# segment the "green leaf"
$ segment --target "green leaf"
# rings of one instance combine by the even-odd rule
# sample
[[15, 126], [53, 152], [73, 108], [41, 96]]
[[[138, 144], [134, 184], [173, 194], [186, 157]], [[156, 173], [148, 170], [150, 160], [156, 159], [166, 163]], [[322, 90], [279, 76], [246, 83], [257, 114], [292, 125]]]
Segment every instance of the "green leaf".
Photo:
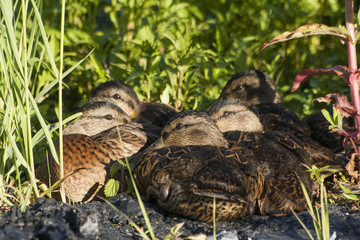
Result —
[[359, 199], [356, 194], [355, 195], [352, 191], [341, 184], [340, 185], [340, 186], [343, 191], [344, 198], [345, 196], [347, 199], [354, 200], [359, 200]]
[[142, 42], [147, 41], [152, 45], [154, 43], [155, 37], [155, 36], [149, 25], [147, 25], [143, 27], [138, 31], [137, 38], [142, 41]]
[[329, 112], [325, 109], [322, 109], [321, 111], [323, 115], [326, 119], [331, 125], [335, 125], [332, 117]]
[[171, 0], [166, 0], [162, 1], [162, 7], [165, 9], [169, 8], [172, 4], [173, 1]]
[[170, 89], [169, 85], [166, 85], [166, 87], [160, 96], [160, 99], [162, 103], [164, 103], [169, 104], [170, 98]]
[[177, 236], [178, 232], [180, 229], [184, 224], [184, 222], [182, 222], [175, 225], [175, 226], [171, 228], [171, 233], [175, 236]]
[[117, 172], [121, 169], [123, 168], [121, 167], [125, 165], [123, 163], [122, 166], [118, 160], [116, 163], [115, 161], [114, 165], [113, 163], [110, 169], [110, 176], [113, 177], [114, 177]]
[[116, 195], [119, 189], [120, 184], [118, 183], [120, 182], [113, 179], [109, 179], [109, 180], [106, 184], [104, 190], [105, 196], [108, 197], [112, 197]]

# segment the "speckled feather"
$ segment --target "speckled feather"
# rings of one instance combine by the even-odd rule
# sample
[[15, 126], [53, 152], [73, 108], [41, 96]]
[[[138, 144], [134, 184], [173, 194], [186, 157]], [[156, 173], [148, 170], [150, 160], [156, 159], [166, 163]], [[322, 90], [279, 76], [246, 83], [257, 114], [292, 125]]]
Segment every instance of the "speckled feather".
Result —
[[194, 219], [208, 222], [212, 221], [213, 203], [213, 198], [216, 197], [216, 221], [222, 220], [235, 219], [252, 213], [256, 200], [262, 192], [263, 182], [261, 174], [254, 170], [244, 157], [228, 149], [214, 146], [189, 146], [185, 147], [173, 146], [164, 148], [152, 150], [148, 150], [137, 156], [135, 160], [137, 164], [134, 170], [135, 179], [140, 192], [149, 198], [154, 197], [162, 208], [170, 212], [179, 214]]
[[[131, 156], [157, 139], [157, 134], [145, 132], [141, 124], [129, 123], [115, 127], [91, 137], [85, 135], [77, 134], [68, 135], [63, 137], [64, 161], [64, 175], [74, 173], [63, 182], [67, 198], [71, 201], [76, 202], [82, 202], [87, 200], [97, 190], [100, 194], [102, 188], [109, 178], [109, 171], [112, 164], [116, 160]], [[50, 164], [51, 182], [54, 183], [60, 179], [59, 165], [55, 163], [54, 158], [49, 158]], [[47, 184], [48, 178], [46, 160], [36, 171], [37, 178]], [[119, 176], [119, 179], [123, 180], [123, 176]], [[118, 133], [122, 136], [120, 141]], [[55, 198], [60, 198], [55, 193]]]
[[258, 171], [263, 173], [267, 186], [264, 191], [263, 198], [259, 200], [258, 205], [260, 214], [281, 215], [287, 214], [292, 210], [302, 210], [306, 209], [306, 202], [301, 187], [300, 180], [303, 182], [308, 192], [312, 193], [314, 185], [306, 168], [301, 164], [309, 165], [310, 157], [304, 149], [304, 145], [293, 136], [281, 132], [269, 133], [255, 133], [237, 132], [233, 131], [224, 133], [225, 138], [229, 141], [231, 150], [244, 154], [248, 160], [255, 166]]

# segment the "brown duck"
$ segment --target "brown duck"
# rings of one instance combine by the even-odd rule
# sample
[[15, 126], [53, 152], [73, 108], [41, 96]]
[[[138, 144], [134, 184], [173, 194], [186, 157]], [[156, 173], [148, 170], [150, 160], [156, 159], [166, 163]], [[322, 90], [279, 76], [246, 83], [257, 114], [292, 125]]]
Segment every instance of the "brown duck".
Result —
[[163, 103], [151, 102], [141, 102], [133, 89], [128, 85], [119, 81], [109, 81], [104, 83], [97, 87], [94, 91], [93, 96], [89, 101], [105, 101], [110, 102], [115, 104], [121, 108], [132, 118], [136, 121], [142, 123], [148, 123], [163, 127], [170, 117], [176, 114], [176, 110], [169, 105]]
[[[110, 176], [110, 166], [117, 160], [129, 157], [146, 147], [156, 140], [161, 130], [153, 125], [129, 122], [129, 123], [118, 125], [93, 136], [89, 136], [82, 134], [69, 134], [63, 136], [63, 157], [64, 175], [72, 174], [63, 183], [66, 196], [69, 202], [84, 202], [92, 199], [97, 193], [102, 194], [102, 189], [104, 185], [108, 180]], [[48, 186], [60, 180], [60, 171], [59, 166], [51, 156], [49, 159], [49, 168], [45, 159], [36, 171], [36, 177], [41, 181], [47, 184]], [[104, 129], [108, 126], [113, 125], [105, 121], [100, 121], [104, 126], [96, 122], [89, 122], [87, 128], [97, 128]], [[119, 174], [118, 180], [123, 180], [123, 175]], [[55, 193], [53, 197], [60, 199], [59, 195]], [[51, 176], [49, 185], [49, 170]], [[111, 118], [116, 122], [118, 121]]]
[[259, 70], [249, 70], [235, 74], [228, 82], [225, 86], [219, 98], [216, 103], [229, 99], [239, 99], [249, 106], [252, 106], [254, 110], [256, 110], [265, 131], [277, 130], [274, 127], [286, 125], [296, 129], [302, 132], [306, 135], [310, 135], [310, 130], [307, 124], [306, 124], [293, 112], [289, 109], [281, 105], [280, 106], [281, 98], [276, 88], [275, 82], [272, 79], [267, 73]]
[[90, 136], [95, 135], [103, 131], [115, 126], [126, 123], [132, 122], [129, 116], [120, 108], [114, 104], [107, 102], [102, 101], [98, 102], [89, 102], [82, 107], [80, 111], [83, 115], [79, 119], [72, 123], [66, 126], [63, 131], [63, 135], [76, 134], [81, 134]]
[[310, 151], [304, 143], [296, 137], [290, 133], [279, 131], [271, 131], [263, 132], [263, 126], [257, 114], [253, 111], [240, 100], [229, 100], [213, 105], [209, 112], [210, 116], [214, 119], [216, 124], [223, 133], [229, 144], [229, 148], [237, 152], [245, 155], [249, 161], [255, 165], [258, 171], [262, 172], [267, 183], [263, 193], [263, 197], [258, 204], [260, 214], [281, 215], [289, 213], [292, 209], [296, 211], [301, 211], [306, 209], [306, 201], [302, 191], [300, 181], [304, 183], [306, 189], [310, 195], [313, 191], [314, 184], [304, 164], [308, 166], [314, 164], [319, 167], [326, 163], [330, 163], [326, 156], [322, 158], [312, 156], [318, 154]]
[[254, 105], [262, 103], [281, 103], [281, 98], [276, 88], [274, 80], [265, 72], [258, 70], [249, 70], [237, 73], [231, 77], [223, 89], [217, 101], [222, 101], [228, 99], [239, 99], [245, 102], [249, 105]]
[[213, 213], [213, 202], [216, 198], [216, 221], [234, 219], [254, 213], [256, 201], [262, 192], [264, 182], [262, 176], [249, 164], [244, 156], [231, 151], [227, 147], [228, 143], [213, 122], [206, 113], [188, 110], [176, 115], [166, 124], [159, 139], [145, 151], [137, 155], [133, 160], [136, 164], [134, 171], [135, 180], [140, 192], [148, 199], [154, 198], [161, 207], [169, 212], [178, 214], [195, 220], [211, 222]]

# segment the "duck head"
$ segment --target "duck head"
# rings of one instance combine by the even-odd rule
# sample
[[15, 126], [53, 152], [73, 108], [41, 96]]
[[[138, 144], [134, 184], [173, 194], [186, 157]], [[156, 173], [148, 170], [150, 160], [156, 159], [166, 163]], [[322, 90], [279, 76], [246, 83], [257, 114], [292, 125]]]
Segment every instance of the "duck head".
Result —
[[220, 102], [216, 103], [209, 108], [208, 112], [210, 116], [215, 122], [215, 123], [221, 132], [235, 131], [254, 132], [263, 132], [263, 126], [258, 116], [252, 109], [239, 99], [230, 99]]
[[108, 81], [98, 86], [94, 91], [93, 95], [89, 101], [103, 101], [110, 102], [116, 105], [125, 111], [124, 112], [132, 118], [136, 118], [140, 113], [141, 105], [140, 101], [134, 90], [128, 85], [120, 81]]
[[227, 147], [228, 143], [213, 121], [207, 113], [193, 110], [187, 110], [177, 114], [170, 119], [164, 127], [161, 133], [160, 138], [151, 146], [154, 148], [159, 148], [171, 146], [205, 145], [209, 145], [223, 147]]
[[254, 105], [262, 103], [281, 103], [281, 98], [279, 94], [276, 89], [275, 83], [271, 77], [266, 73], [259, 70], [249, 70], [247, 71], [241, 72], [234, 75], [231, 78], [227, 83], [222, 91], [220, 96], [218, 102], [228, 99], [240, 99], [248, 105]]
[[68, 125], [64, 128], [63, 135], [76, 134], [82, 134], [90, 136], [94, 135], [118, 125], [127, 123], [132, 122], [130, 118], [122, 109], [115, 105], [109, 102], [99, 101], [101, 102], [90, 102], [84, 105], [80, 110], [83, 114], [81, 118], [74, 122]]

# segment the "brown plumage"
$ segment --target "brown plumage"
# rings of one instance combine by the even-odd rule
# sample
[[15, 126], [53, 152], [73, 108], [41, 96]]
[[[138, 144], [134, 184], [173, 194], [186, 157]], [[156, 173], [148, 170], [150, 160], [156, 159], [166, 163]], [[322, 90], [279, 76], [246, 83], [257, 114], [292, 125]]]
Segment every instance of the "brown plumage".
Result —
[[245, 102], [249, 105], [254, 105], [262, 103], [281, 103], [281, 98], [278, 92], [277, 92], [275, 84], [272, 78], [265, 72], [258, 70], [247, 70], [249, 71], [239, 72], [232, 76], [223, 89], [219, 98], [217, 101], [222, 101], [228, 99], [239, 99]]
[[159, 139], [146, 150], [138, 155], [133, 159], [136, 164], [134, 171], [135, 180], [140, 192], [149, 199], [155, 198], [158, 204], [167, 211], [200, 221], [212, 221], [214, 196], [216, 200], [216, 221], [234, 219], [254, 213], [256, 201], [262, 192], [264, 182], [261, 174], [254, 170], [242, 155], [226, 148], [228, 143], [206, 113], [188, 110], [178, 114], [170, 120], [164, 128]]
[[99, 133], [110, 128], [118, 125], [127, 123], [131, 122], [130, 117], [120, 108], [114, 104], [107, 102], [102, 101], [98, 102], [90, 102], [84, 105], [80, 110], [83, 114], [79, 119], [72, 123], [66, 126], [63, 131], [63, 135], [76, 134], [81, 134], [91, 136]]
[[163, 103], [147, 102], [141, 102], [133, 89], [128, 85], [119, 81], [108, 81], [98, 86], [95, 90], [93, 96], [89, 101], [105, 101], [110, 102], [118, 106], [124, 110], [128, 115], [136, 121], [142, 123], [150, 123], [158, 126], [163, 127], [170, 117], [176, 114], [176, 110], [169, 105]]
[[290, 134], [297, 138], [304, 146], [304, 148], [310, 156], [310, 163], [321, 167], [326, 165], [333, 164], [335, 157], [331, 150], [323, 146], [299, 129], [297, 124], [291, 124], [297, 122], [296, 114], [293, 118], [289, 113], [285, 113], [289, 115], [287, 118], [280, 118], [281, 112], [286, 112], [286, 109], [274, 107], [267, 104], [267, 105], [248, 106], [240, 100], [237, 99], [227, 100], [213, 105], [209, 110], [210, 113], [217, 123], [219, 128], [225, 128], [220, 130], [224, 132], [224, 130], [229, 131], [260, 132], [264, 131], [267, 132], [278, 131]]
[[256, 105], [250, 107], [258, 116], [262, 124], [265, 131], [269, 131], [278, 130], [290, 132], [297, 131], [302, 133], [303, 135], [310, 136], [311, 132], [309, 126], [300, 119], [294, 112], [287, 108], [279, 104], [271, 103], [264, 103]]
[[110, 102], [114, 104], [123, 109], [126, 114], [132, 118], [136, 118], [140, 112], [140, 108], [141, 106], [140, 101], [134, 90], [128, 85], [120, 81], [109, 81], [99, 85], [94, 91], [92, 96], [89, 100], [89, 102], [97, 101], [101, 101]]
[[163, 127], [169, 119], [177, 113], [177, 111], [171, 106], [163, 103], [155, 102], [144, 102], [144, 100], [141, 104], [141, 110], [139, 114], [136, 119], [137, 122], [144, 123], [148, 123]]
[[[64, 156], [63, 161], [64, 171], [64, 175], [72, 173], [63, 183], [66, 196], [69, 202], [83, 202], [91, 199], [97, 193], [102, 194], [103, 185], [109, 180], [110, 167], [115, 161], [131, 156], [150, 144], [158, 137], [157, 132], [151, 132], [154, 128], [136, 123], [129, 123], [117, 126], [93, 136], [88, 136], [80, 134], [72, 134], [64, 136], [63, 141]], [[51, 185], [60, 179], [60, 171], [59, 166], [52, 157], [49, 160], [49, 166], [51, 178]], [[45, 160], [39, 167], [36, 172], [36, 177], [43, 182], [48, 184], [48, 168]], [[59, 199], [59, 195], [55, 193], [54, 197]], [[123, 176], [119, 176], [118, 180], [123, 180]]]
[[307, 124], [306, 124], [293, 112], [289, 109], [281, 105], [280, 106], [281, 98], [276, 88], [275, 83], [267, 73], [259, 70], [250, 70], [242, 72], [236, 74], [229, 80], [215, 104], [225, 100], [235, 99], [239, 99], [245, 104], [252, 107], [257, 113], [263, 125], [265, 131], [277, 130], [274, 127], [285, 124], [286, 126], [290, 126], [310, 136], [310, 130]]
[[249, 161], [255, 165], [258, 171], [262, 172], [267, 183], [263, 196], [265, 196], [259, 202], [259, 209], [261, 214], [281, 215], [289, 213], [291, 209], [300, 211], [306, 209], [306, 202], [301, 188], [300, 179], [304, 184], [310, 195], [313, 191], [314, 184], [309, 174], [303, 164], [309, 166], [314, 164], [320, 167], [324, 164], [330, 163], [334, 158], [327, 159], [328, 156], [321, 151], [317, 151], [306, 144], [300, 139], [290, 133], [282, 131], [267, 131], [263, 132], [263, 126], [256, 112], [239, 100], [228, 100], [221, 103], [215, 104], [209, 111], [210, 116], [214, 119], [216, 124], [224, 134], [225, 138], [228, 140], [230, 149], [245, 155]]

